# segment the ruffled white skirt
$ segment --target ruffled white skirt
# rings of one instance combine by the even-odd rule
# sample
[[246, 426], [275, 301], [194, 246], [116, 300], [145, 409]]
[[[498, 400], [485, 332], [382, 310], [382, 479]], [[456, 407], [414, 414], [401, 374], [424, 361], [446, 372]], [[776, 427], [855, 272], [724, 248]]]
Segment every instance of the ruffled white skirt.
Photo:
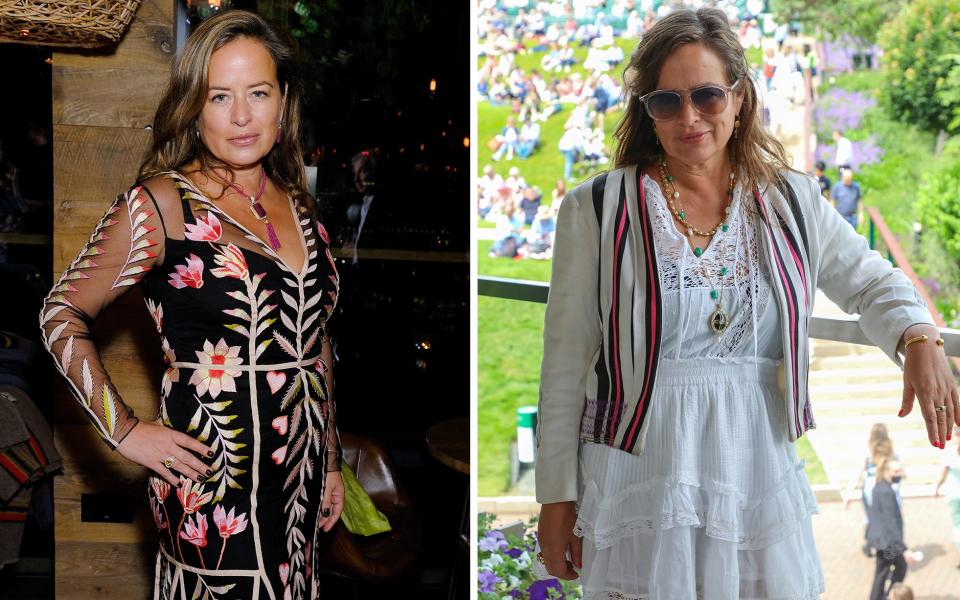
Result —
[[816, 502], [792, 444], [786, 439], [783, 397], [777, 383], [777, 362], [762, 360], [683, 360], [663, 360], [659, 366], [653, 402], [648, 418], [652, 419], [643, 453], [639, 457], [600, 444], [584, 443], [581, 448], [581, 492], [576, 533], [584, 538], [582, 582], [585, 599], [728, 600], [737, 598], [791, 600], [817, 599], [823, 590], [823, 577], [809, 516], [817, 512]]

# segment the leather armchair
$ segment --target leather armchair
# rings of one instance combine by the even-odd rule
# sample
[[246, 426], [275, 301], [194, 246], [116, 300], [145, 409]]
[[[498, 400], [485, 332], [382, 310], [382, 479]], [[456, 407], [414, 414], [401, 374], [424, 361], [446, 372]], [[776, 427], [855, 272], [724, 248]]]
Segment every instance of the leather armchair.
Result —
[[350, 466], [378, 509], [387, 517], [392, 527], [391, 531], [371, 536], [354, 535], [347, 530], [342, 521], [338, 522], [328, 536], [317, 567], [321, 572], [364, 582], [382, 582], [407, 576], [419, 559], [422, 546], [422, 526], [409, 496], [397, 478], [396, 467], [382, 446], [372, 437], [341, 432], [340, 437], [344, 463]]

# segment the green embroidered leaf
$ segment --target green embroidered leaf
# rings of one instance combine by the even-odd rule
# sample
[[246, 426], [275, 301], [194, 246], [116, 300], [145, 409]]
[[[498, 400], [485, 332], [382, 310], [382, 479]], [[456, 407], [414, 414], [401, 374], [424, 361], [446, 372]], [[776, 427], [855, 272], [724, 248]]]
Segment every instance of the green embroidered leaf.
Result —
[[191, 419], [188, 425], [187, 430], [188, 433], [198, 428], [202, 414], [202, 406], [197, 409], [197, 410]]
[[106, 426], [106, 428], [112, 438], [116, 424], [117, 410], [113, 396], [108, 386], [105, 382], [102, 386], [102, 392], [104, 419]]
[[[258, 345], [255, 354], [256, 358], [259, 358], [260, 356], [270, 344], [274, 340], [271, 338], [263, 341]], [[258, 335], [259, 333], [259, 327], [258, 329]]]
[[208, 419], [206, 425], [199, 436], [197, 437], [198, 441], [202, 442], [206, 442], [209, 437], [213, 423], [213, 419]]
[[250, 336], [249, 330], [245, 326], [238, 324], [224, 324], [225, 327], [229, 329], [239, 333], [249, 338]]

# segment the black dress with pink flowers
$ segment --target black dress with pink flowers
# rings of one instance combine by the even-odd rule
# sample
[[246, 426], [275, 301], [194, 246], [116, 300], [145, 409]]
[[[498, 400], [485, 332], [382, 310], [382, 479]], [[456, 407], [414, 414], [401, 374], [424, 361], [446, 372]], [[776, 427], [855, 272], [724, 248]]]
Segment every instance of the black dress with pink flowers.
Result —
[[[160, 389], [162, 424], [198, 438], [213, 449], [212, 476], [202, 484], [183, 479], [176, 489], [159, 478], [150, 477], [150, 506], [160, 532], [154, 599], [208, 598], [295, 599], [318, 597], [318, 576], [313, 569], [319, 512], [327, 471], [339, 469], [340, 451], [326, 361], [321, 355], [326, 343], [325, 328], [336, 302], [339, 281], [322, 224], [290, 203], [290, 215], [271, 215], [272, 220], [293, 219], [299, 226], [306, 262], [301, 266], [288, 266], [259, 236], [243, 227], [176, 172], [147, 184], [150, 189], [171, 186], [177, 194], [154, 194], [140, 186], [116, 198], [86, 244], [47, 297], [40, 317], [44, 340], [71, 389], [104, 441], [115, 448], [138, 422], [112, 385], [89, 335], [88, 325], [104, 307], [135, 285], [140, 287], [156, 326], [167, 365]], [[179, 198], [175, 205], [155, 198]]]

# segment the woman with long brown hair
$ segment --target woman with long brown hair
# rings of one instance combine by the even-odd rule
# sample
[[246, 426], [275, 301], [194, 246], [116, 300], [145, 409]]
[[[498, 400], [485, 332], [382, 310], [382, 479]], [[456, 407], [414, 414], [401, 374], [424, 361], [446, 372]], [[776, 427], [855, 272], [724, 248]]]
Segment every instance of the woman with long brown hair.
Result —
[[[296, 46], [288, 36], [256, 14], [230, 10], [201, 23], [174, 64], [153, 125], [153, 140], [135, 186], [115, 200], [49, 295], [40, 314], [44, 340], [71, 389], [103, 440], [123, 456], [152, 470], [148, 495], [160, 536], [154, 597], [317, 598], [319, 578], [314, 559], [318, 535], [334, 526], [343, 506], [343, 486], [339, 472], [341, 456], [332, 395], [332, 351], [324, 327], [335, 306], [339, 286], [324, 227], [314, 218], [314, 203], [306, 192], [299, 137], [300, 88]], [[106, 306], [137, 285], [158, 330], [167, 367], [160, 387], [160, 418], [154, 422], [138, 420], [116, 392], [89, 336], [89, 325]]]
[[552, 576], [570, 579], [581, 576], [585, 599], [814, 599], [823, 591], [823, 576], [810, 524], [817, 505], [792, 442], [816, 424], [808, 399], [809, 323], [817, 287], [859, 320], [865, 335], [904, 368], [905, 395], [901, 415], [907, 415], [918, 396], [931, 443], [943, 449], [949, 422], [960, 418], [955, 387], [931, 317], [908, 279], [867, 246], [821, 197], [817, 182], [790, 168], [782, 145], [763, 129], [759, 100], [744, 52], [722, 10], [675, 10], [645, 33], [625, 72], [626, 113], [617, 130], [616, 168], [577, 187], [563, 200], [558, 221], [550, 291], [545, 320], [538, 433], [536, 498], [543, 504], [539, 522], [540, 560]]

